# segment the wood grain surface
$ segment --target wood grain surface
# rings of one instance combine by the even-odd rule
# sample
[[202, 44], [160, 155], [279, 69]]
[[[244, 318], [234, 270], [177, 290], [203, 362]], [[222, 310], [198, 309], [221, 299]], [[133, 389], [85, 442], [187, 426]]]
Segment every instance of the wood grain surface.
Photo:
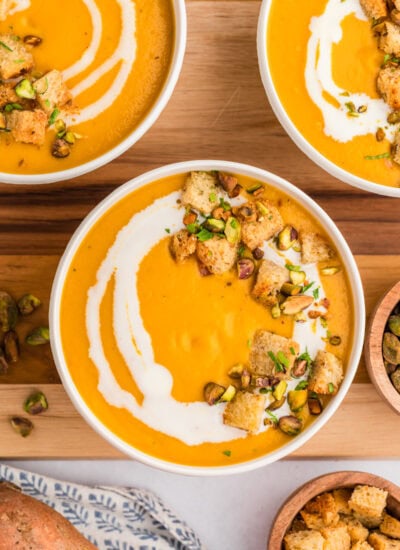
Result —
[[[183, 70], [175, 92], [169, 104], [153, 128], [130, 150], [110, 164], [92, 173], [70, 181], [42, 186], [16, 186], [0, 184], [0, 261], [1, 287], [17, 296], [29, 291], [35, 292], [43, 301], [43, 307], [20, 328], [22, 337], [31, 325], [39, 325], [45, 322], [51, 284], [57, 263], [72, 233], [86, 214], [103, 198], [119, 185], [143, 172], [165, 164], [184, 160], [212, 158], [249, 163], [276, 173], [288, 179], [315, 199], [335, 221], [349, 243], [360, 267], [369, 311], [384, 292], [400, 278], [400, 240], [398, 236], [400, 201], [366, 193], [338, 181], [313, 164], [288, 138], [269, 107], [258, 72], [256, 45], [256, 30], [260, 2], [255, 0], [188, 0], [188, 44]], [[84, 424], [74, 411], [61, 386], [48, 349], [27, 350], [23, 345], [21, 361], [10, 369], [9, 375], [0, 377], [0, 457], [116, 457], [120, 455]], [[353, 387], [343, 405], [326, 427], [295, 455], [304, 457], [339, 456], [343, 457], [400, 456], [400, 442], [392, 437], [398, 426], [398, 418], [380, 398], [369, 381], [363, 361]], [[33, 384], [49, 393], [50, 411], [35, 421], [36, 427], [31, 437], [21, 440], [9, 427], [7, 419], [20, 411], [22, 400]]]

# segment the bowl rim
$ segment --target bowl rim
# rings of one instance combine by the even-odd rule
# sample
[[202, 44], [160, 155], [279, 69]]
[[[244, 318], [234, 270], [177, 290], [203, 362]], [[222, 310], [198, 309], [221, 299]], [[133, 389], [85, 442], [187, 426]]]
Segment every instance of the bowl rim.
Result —
[[282, 546], [283, 538], [289, 526], [297, 514], [309, 500], [324, 492], [339, 488], [352, 487], [359, 484], [372, 485], [387, 490], [394, 499], [400, 502], [400, 487], [393, 482], [375, 474], [359, 471], [339, 471], [321, 475], [308, 481], [293, 491], [283, 503], [274, 518], [268, 540], [268, 550], [282, 550]]
[[[227, 161], [211, 160], [199, 160], [176, 163], [164, 166], [143, 174], [127, 182], [115, 190], [99, 203], [83, 220], [71, 238], [59, 263], [51, 291], [49, 315], [51, 346], [56, 366], [66, 391], [76, 408], [91, 427], [112, 445], [127, 455], [153, 467], [174, 473], [203, 476], [227, 475], [246, 472], [276, 461], [293, 452], [314, 435], [332, 416], [344, 398], [351, 384], [357, 369], [362, 350], [365, 325], [365, 310], [363, 288], [357, 266], [349, 247], [339, 230], [322, 208], [302, 191], [287, 181], [265, 170], [244, 164]], [[282, 447], [262, 457], [237, 464], [211, 467], [182, 465], [151, 456], [129, 445], [106, 428], [86, 404], [73, 382], [64, 358], [60, 333], [60, 305], [64, 280], [70, 264], [81, 241], [91, 227], [112, 205], [137, 188], [165, 177], [187, 172], [193, 170], [216, 170], [227, 171], [251, 177], [267, 183], [291, 196], [305, 208], [311, 215], [315, 217], [329, 235], [337, 248], [345, 266], [351, 290], [354, 314], [354, 327], [352, 343], [346, 374], [338, 392], [321, 415], [304, 432]]]
[[400, 281], [398, 281], [382, 296], [376, 305], [373, 312], [370, 317], [366, 333], [364, 352], [368, 373], [379, 394], [396, 413], [400, 415], [400, 395], [395, 389], [386, 371], [383, 360], [382, 351], [382, 343], [384, 331], [388, 318], [396, 305], [400, 300]]
[[80, 165], [55, 172], [47, 172], [39, 174], [16, 174], [0, 171], [0, 182], [5, 184], [28, 185], [34, 184], [41, 185], [72, 179], [93, 171], [109, 163], [124, 153], [138, 141], [155, 123], [168, 103], [174, 91], [181, 72], [186, 48], [187, 34], [187, 20], [185, 0], [172, 0], [172, 5], [175, 27], [173, 52], [168, 73], [162, 88], [153, 104], [141, 121], [128, 136], [109, 150], [97, 157]]
[[280, 123], [288, 135], [305, 155], [322, 169], [343, 182], [363, 190], [382, 195], [400, 198], [400, 188], [392, 187], [375, 183], [351, 173], [329, 160], [312, 145], [304, 137], [289, 117], [280, 100], [274, 84], [268, 61], [267, 49], [268, 23], [269, 15], [273, 0], [263, 0], [261, 5], [258, 22], [257, 39], [257, 46], [259, 70], [266, 94], [273, 110]]

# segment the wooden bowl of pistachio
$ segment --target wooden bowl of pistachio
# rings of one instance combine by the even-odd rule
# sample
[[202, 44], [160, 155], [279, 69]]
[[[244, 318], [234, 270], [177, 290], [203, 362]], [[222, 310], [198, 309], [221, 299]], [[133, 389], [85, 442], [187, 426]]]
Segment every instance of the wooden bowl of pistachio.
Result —
[[370, 377], [380, 395], [396, 413], [400, 415], [400, 280], [380, 300], [370, 318], [365, 345], [365, 358]]

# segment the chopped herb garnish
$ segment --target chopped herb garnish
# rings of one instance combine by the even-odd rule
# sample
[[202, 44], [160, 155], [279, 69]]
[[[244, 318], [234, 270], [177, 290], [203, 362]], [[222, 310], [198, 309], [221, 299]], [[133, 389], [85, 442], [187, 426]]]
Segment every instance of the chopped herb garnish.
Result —
[[221, 197], [220, 200], [220, 207], [222, 207], [224, 211], [228, 211], [231, 210], [231, 205], [227, 202]]
[[312, 282], [308, 284], [304, 286], [303, 285], [302, 292], [303, 294], [309, 290], [315, 283], [316, 282]]
[[2, 41], [0, 41], [0, 46], [7, 50], [11, 52], [14, 50], [11, 48], [6, 44]]
[[215, 202], [217, 201], [217, 197], [216, 193], [210, 193], [209, 198], [210, 202]]
[[171, 230], [169, 228], [165, 228], [165, 232], [169, 234], [170, 234]]
[[59, 109], [55, 108], [52, 112], [49, 119], [49, 125], [53, 125], [56, 120], [60, 112]]
[[[273, 362], [275, 366], [276, 372], [286, 372], [286, 370], [285, 365], [281, 363], [281, 362], [275, 355], [272, 351], [268, 351], [268, 355]], [[287, 361], [286, 357], [285, 358]]]
[[232, 456], [231, 455], [231, 451], [229, 450], [225, 450], [221, 452], [223, 453], [221, 454], [223, 454], [228, 457]]
[[251, 348], [252, 343], [250, 338], [249, 340], [248, 338], [247, 343], [247, 347], [250, 348]]
[[318, 300], [319, 296], [319, 287], [317, 287], [317, 288], [313, 290], [313, 294], [314, 300]]
[[307, 348], [306, 347], [306, 351], [299, 356], [298, 360], [301, 361], [305, 360], [307, 363], [308, 368], [312, 363], [312, 359], [308, 352]]
[[302, 270], [301, 266], [290, 264], [286, 263], [285, 267], [290, 271], [293, 271], [298, 272]]
[[329, 383], [328, 385], [328, 389], [329, 393], [333, 393], [335, 388], [334, 387], [333, 383]]
[[289, 360], [286, 356], [282, 351], [278, 351], [277, 356], [278, 361], [285, 367], [287, 368], [289, 365]]
[[50, 107], [51, 103], [50, 105], [50, 100], [48, 99], [46, 99], [45, 102], [46, 107]]
[[298, 390], [303, 390], [307, 388], [308, 386], [308, 382], [307, 380], [303, 380], [299, 382], [295, 388], [296, 392]]
[[269, 393], [273, 391], [272, 388], [268, 388], [264, 387], [265, 388], [260, 388], [259, 393], [261, 394], [265, 394]]
[[9, 103], [4, 107], [4, 111], [8, 113], [14, 110], [23, 110], [23, 108], [20, 104], [16, 103]]
[[238, 254], [239, 258], [242, 258], [246, 249], [245, 245], [241, 244], [240, 245], [238, 249]]
[[188, 232], [193, 234], [197, 233], [200, 229], [200, 226], [198, 224], [194, 223], [186, 225], [186, 228]]
[[257, 190], [261, 189], [264, 186], [260, 183], [252, 186], [247, 189], [246, 188], [246, 192], [250, 194], [254, 194]]
[[297, 355], [296, 354], [295, 349], [292, 347], [290, 347], [290, 351], [293, 356]]
[[202, 242], [206, 241], [212, 238], [213, 237], [213, 233], [204, 228], [202, 228], [200, 232], [196, 235], [199, 241]]
[[364, 156], [364, 159], [367, 160], [376, 160], [390, 158], [391, 156], [389, 152], [386, 152], [381, 154], [375, 155], [370, 155]]
[[266, 409], [265, 411], [269, 417], [270, 417], [274, 424], [278, 424], [279, 420], [277, 416], [270, 411], [271, 410]]
[[238, 227], [238, 222], [236, 218], [232, 218], [230, 222], [230, 225], [233, 229], [237, 229]]

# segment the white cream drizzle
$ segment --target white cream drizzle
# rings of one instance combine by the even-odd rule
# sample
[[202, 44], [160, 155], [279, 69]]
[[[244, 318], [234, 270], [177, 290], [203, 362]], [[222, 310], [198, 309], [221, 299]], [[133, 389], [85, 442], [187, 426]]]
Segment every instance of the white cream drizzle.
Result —
[[26, 10], [30, 5], [30, 0], [12, 0], [9, 2], [5, 1], [5, 7], [0, 7], [0, 20], [4, 20], [10, 15], [12, 15], [20, 11]]
[[[342, 40], [343, 33], [341, 25], [346, 17], [353, 14], [360, 20], [367, 20], [358, 0], [328, 0], [324, 13], [318, 17], [313, 17], [310, 24], [311, 36], [308, 43], [305, 76], [307, 90], [311, 98], [321, 111], [324, 119], [324, 131], [326, 135], [340, 142], [347, 142], [355, 137], [377, 132], [378, 127], [387, 126], [386, 120], [390, 110], [387, 104], [381, 99], [370, 98], [366, 93], [350, 93], [347, 97], [341, 94], [349, 92], [337, 86], [333, 80], [332, 63], [332, 46]], [[351, 101], [356, 107], [367, 106], [367, 111], [356, 117], [348, 116], [349, 111], [345, 104]], [[334, 98], [340, 105], [339, 109], [324, 98], [324, 91]], [[393, 126], [386, 129], [387, 138], [391, 139], [395, 131]]]
[[[169, 227], [174, 232], [182, 228], [182, 209], [177, 206], [178, 191], [155, 201], [148, 207], [133, 216], [127, 225], [120, 230], [106, 257], [98, 270], [96, 284], [89, 289], [86, 310], [86, 323], [90, 347], [89, 354], [99, 373], [98, 389], [108, 403], [113, 406], [125, 409], [148, 426], [190, 445], [196, 445], [207, 442], [222, 442], [247, 437], [247, 432], [224, 425], [222, 417], [225, 405], [211, 407], [204, 402], [184, 403], [176, 401], [172, 396], [173, 377], [167, 368], [155, 362], [151, 337], [145, 329], [140, 312], [140, 303], [137, 291], [137, 275], [142, 260], [159, 241], [165, 238], [165, 227]], [[113, 327], [118, 348], [144, 398], [141, 406], [133, 395], [119, 386], [102, 346], [100, 307], [108, 284], [114, 275], [115, 281], [113, 304]], [[300, 343], [303, 352], [307, 347], [311, 355], [324, 346], [320, 338], [325, 335], [320, 328], [315, 333], [311, 330], [310, 322], [295, 326], [294, 339]], [[267, 257], [284, 266], [286, 260], [267, 244], [265, 248]], [[318, 271], [315, 266], [304, 266], [308, 278], [320, 285]], [[298, 263], [299, 255], [292, 251], [286, 254], [287, 259]], [[290, 381], [289, 387], [294, 388], [299, 381]], [[263, 426], [261, 430], [269, 429]]]

